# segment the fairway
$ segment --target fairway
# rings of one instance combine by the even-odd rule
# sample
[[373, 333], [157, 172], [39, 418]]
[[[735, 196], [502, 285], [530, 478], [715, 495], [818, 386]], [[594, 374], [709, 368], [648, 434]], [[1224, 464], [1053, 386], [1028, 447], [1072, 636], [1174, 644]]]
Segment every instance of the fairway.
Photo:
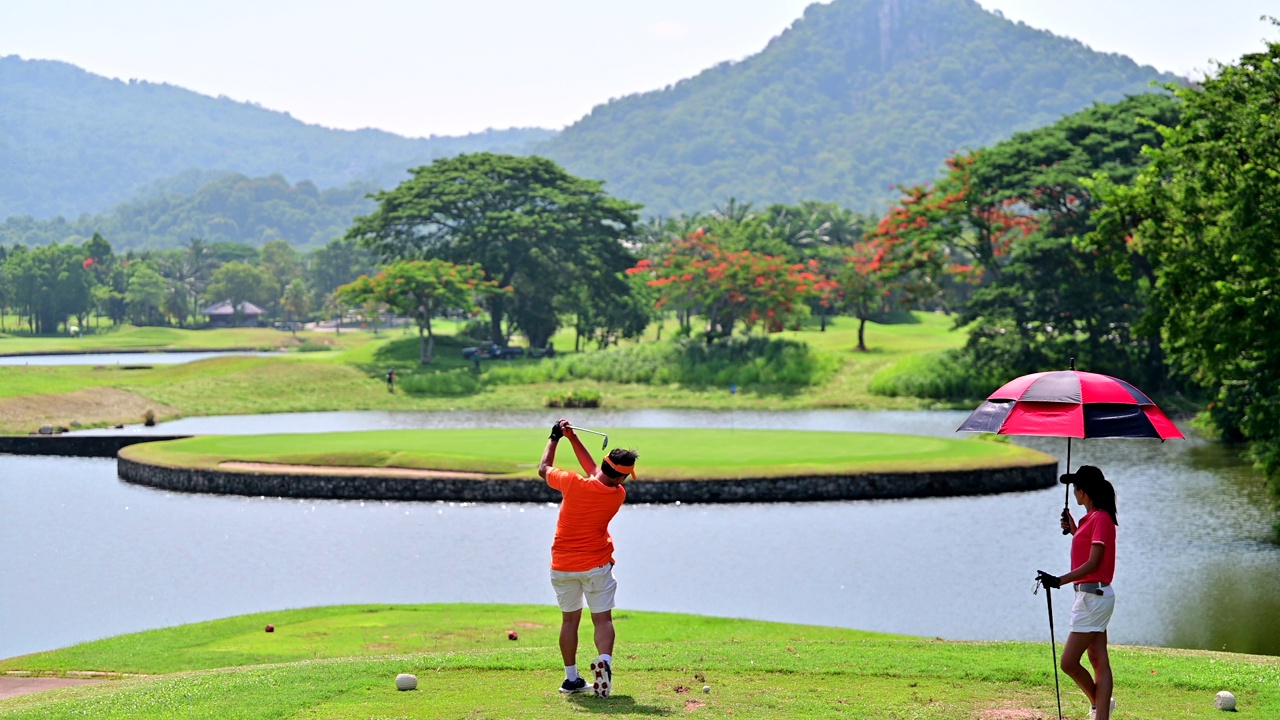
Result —
[[[550, 605], [366, 605], [268, 612], [109, 638], [63, 649], [0, 661], [0, 671], [61, 675], [87, 670], [146, 675], [0, 700], [0, 718], [94, 717], [109, 720], [185, 717], [256, 720], [283, 718], [432, 718], [581, 717], [585, 714], [736, 718], [780, 717], [977, 719], [1055, 717], [1054, 684], [1046, 643], [955, 642], [822, 627], [617, 609], [614, 614], [619, 640], [614, 663], [615, 694], [609, 699], [558, 694], [562, 666], [556, 647], [560, 613]], [[1240, 700], [1240, 716], [1266, 718], [1280, 714], [1280, 661], [1270, 657], [1118, 646], [1111, 651], [1122, 718], [1214, 718], [1213, 693], [1230, 688]], [[1087, 706], [1076, 690], [1063, 686], [1063, 704], [1067, 717], [1087, 716]], [[419, 677], [416, 692], [396, 692], [393, 678], [404, 671]], [[591, 625], [583, 623], [579, 662], [591, 653]]]
[[[911, 472], [1024, 467], [1054, 462], [1049, 455], [1017, 446], [976, 440], [866, 433], [756, 430], [601, 428], [610, 438], [610, 447], [634, 448], [639, 452], [638, 475], [643, 480], [718, 479], [849, 475], [863, 473]], [[546, 443], [546, 430], [527, 428], [517, 429], [413, 430], [255, 436], [208, 436], [131, 446], [121, 456], [138, 462], [183, 467], [216, 468], [226, 462], [252, 462], [361, 468], [401, 468], [490, 473], [507, 477], [536, 477], [536, 467]], [[568, 442], [561, 441], [556, 459], [559, 467], [578, 467]], [[602, 454], [598, 436], [583, 435], [584, 444], [598, 459]]]

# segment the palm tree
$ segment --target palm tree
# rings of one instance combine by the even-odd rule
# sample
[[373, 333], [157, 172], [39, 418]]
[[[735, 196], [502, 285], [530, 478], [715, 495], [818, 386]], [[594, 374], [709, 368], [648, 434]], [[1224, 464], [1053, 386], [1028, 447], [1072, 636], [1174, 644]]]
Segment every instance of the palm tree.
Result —
[[295, 278], [286, 287], [280, 301], [287, 316], [291, 316], [290, 324], [294, 336], [296, 337], [297, 325], [296, 319], [310, 311], [311, 293], [305, 282], [299, 278]]

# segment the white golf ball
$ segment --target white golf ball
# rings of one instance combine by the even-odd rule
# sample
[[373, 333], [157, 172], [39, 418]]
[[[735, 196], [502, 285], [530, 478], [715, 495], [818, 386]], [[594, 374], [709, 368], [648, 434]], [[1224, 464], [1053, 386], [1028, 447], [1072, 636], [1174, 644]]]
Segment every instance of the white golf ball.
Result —
[[403, 674], [396, 675], [395, 683], [398, 690], [403, 691], [415, 690], [417, 686], [417, 679], [415, 675], [401, 673]]
[[704, 693], [709, 693], [711, 689], [709, 685], [704, 685], [703, 689], [702, 689]]
[[1236, 697], [1230, 691], [1219, 691], [1215, 697], [1214, 705], [1216, 709], [1226, 711], [1236, 711]]

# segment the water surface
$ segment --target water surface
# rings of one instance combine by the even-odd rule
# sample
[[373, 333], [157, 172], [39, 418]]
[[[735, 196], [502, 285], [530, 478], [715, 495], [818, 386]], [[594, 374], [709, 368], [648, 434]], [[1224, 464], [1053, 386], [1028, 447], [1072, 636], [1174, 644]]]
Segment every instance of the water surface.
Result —
[[[546, 574], [556, 506], [326, 501], [184, 495], [133, 486], [117, 480], [113, 460], [0, 457], [0, 658], [120, 633], [279, 608], [358, 602], [499, 602], [554, 604]], [[611, 527], [617, 544], [620, 607], [831, 625], [953, 639], [1047, 640], [1044, 597], [1031, 595], [1035, 570], [1068, 571], [1069, 544], [1056, 528], [1064, 493], [1056, 488], [1026, 493], [943, 499], [759, 505], [625, 506]], [[1118, 487], [1120, 521], [1113, 642], [1280, 654], [1280, 548], [1268, 542], [1270, 519], [1260, 478], [1227, 449], [1194, 438], [1184, 442], [1099, 440], [1074, 443], [1073, 462], [1099, 464]], [[573, 411], [572, 418], [585, 426], [795, 428], [951, 435], [965, 413], [819, 411], [759, 413], [656, 411]], [[156, 426], [156, 432], [292, 432], [393, 427], [550, 426], [554, 412], [522, 413], [338, 413], [186, 419]], [[1066, 633], [1069, 594], [1058, 592], [1054, 602], [1060, 641]], [[1062, 455], [1065, 441], [1032, 438], [1030, 445]], [[624, 431], [610, 439], [625, 445]]]

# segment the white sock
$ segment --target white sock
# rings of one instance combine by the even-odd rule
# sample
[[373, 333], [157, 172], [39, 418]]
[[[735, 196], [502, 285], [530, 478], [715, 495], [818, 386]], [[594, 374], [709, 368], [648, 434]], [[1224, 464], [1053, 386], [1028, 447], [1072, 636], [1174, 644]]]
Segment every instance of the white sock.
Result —
[[611, 664], [612, 660], [611, 655], [607, 654], [601, 654], [600, 659], [607, 663]]
[[577, 669], [576, 665], [565, 666], [565, 671], [566, 679], [571, 681], [579, 678], [579, 674]]

